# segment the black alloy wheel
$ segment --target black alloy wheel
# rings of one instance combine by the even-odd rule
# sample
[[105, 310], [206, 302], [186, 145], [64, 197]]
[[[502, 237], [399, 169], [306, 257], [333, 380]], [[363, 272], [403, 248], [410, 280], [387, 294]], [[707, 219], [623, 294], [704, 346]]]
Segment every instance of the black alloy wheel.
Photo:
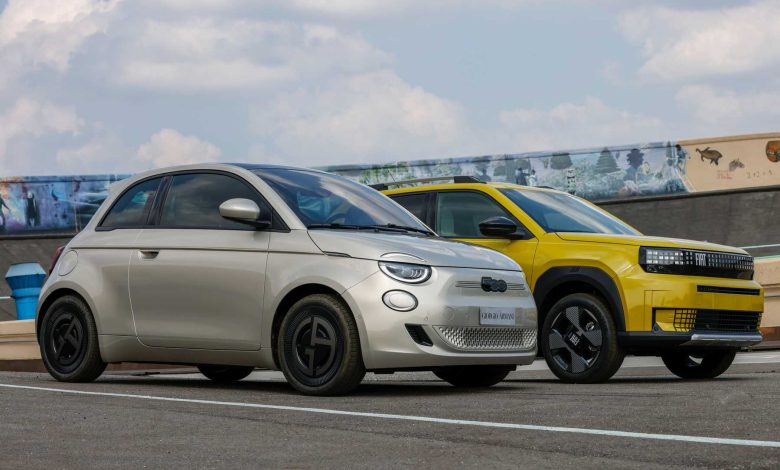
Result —
[[517, 368], [513, 365], [480, 365], [476, 366], [452, 366], [436, 368], [432, 371], [437, 377], [447, 382], [456, 387], [463, 388], [486, 388], [497, 384], [504, 380], [508, 374]]
[[625, 355], [617, 343], [616, 329], [610, 312], [598, 298], [588, 294], [572, 294], [558, 301], [550, 310], [545, 319], [541, 336], [541, 348], [547, 363], [553, 373], [564, 381], [575, 383], [594, 383], [609, 379], [619, 369]]
[[83, 300], [74, 296], [64, 296], [54, 301], [44, 313], [39, 333], [39, 343], [44, 364], [51, 375], [58, 380], [69, 382], [87, 382], [96, 379], [104, 370], [106, 366], [100, 356], [97, 331], [93, 317], [88, 307]]
[[218, 383], [229, 383], [239, 381], [245, 378], [254, 371], [254, 367], [250, 366], [239, 366], [217, 365], [198, 365], [197, 367], [202, 374], [211, 380]]
[[737, 350], [713, 350], [697, 354], [684, 351], [667, 352], [661, 355], [662, 359], [667, 368], [673, 373], [679, 377], [686, 379], [709, 379], [714, 378], [722, 374], [730, 367], [736, 356]]
[[365, 374], [360, 348], [358, 332], [354, 319], [349, 311], [340, 299], [326, 294], [317, 294], [300, 299], [290, 310], [281, 324], [279, 338], [279, 356], [281, 368], [289, 382], [298, 390], [306, 394], [319, 395], [330, 395], [346, 393], [354, 389], [360, 382]]

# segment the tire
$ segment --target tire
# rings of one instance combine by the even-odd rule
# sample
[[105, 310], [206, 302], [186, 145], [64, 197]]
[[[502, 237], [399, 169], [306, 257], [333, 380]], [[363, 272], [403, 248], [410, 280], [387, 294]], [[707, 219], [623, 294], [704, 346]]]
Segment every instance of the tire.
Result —
[[591, 294], [577, 293], [566, 296], [554, 304], [547, 314], [542, 329], [540, 344], [544, 358], [552, 372], [561, 380], [568, 383], [597, 383], [605, 381], [612, 377], [620, 367], [626, 354], [617, 342], [617, 330], [611, 313], [601, 300]]
[[230, 383], [239, 381], [245, 378], [254, 371], [254, 367], [250, 366], [234, 366], [212, 365], [199, 365], [198, 368], [201, 373], [202, 374], [211, 380], [218, 383]]
[[679, 377], [686, 379], [709, 379], [717, 377], [726, 371], [731, 365], [737, 352], [736, 350], [715, 350], [693, 357], [689, 352], [679, 351], [662, 354], [661, 358], [666, 366], [671, 372]]
[[90, 382], [98, 378], [108, 365], [100, 357], [97, 328], [91, 311], [83, 300], [75, 296], [64, 296], [55, 300], [43, 314], [38, 338], [43, 362], [47, 370], [56, 380], [64, 382]]
[[504, 380], [509, 373], [515, 370], [515, 366], [491, 365], [487, 366], [456, 366], [436, 368], [432, 372], [438, 377], [456, 387], [465, 388], [487, 388], [497, 384]]
[[365, 375], [365, 368], [363, 363], [357, 326], [351, 313], [341, 300], [334, 296], [326, 294], [314, 294], [297, 301], [289, 310], [282, 321], [278, 337], [278, 354], [280, 366], [287, 380], [296, 390], [304, 394], [324, 396], [349, 393], [357, 387]]

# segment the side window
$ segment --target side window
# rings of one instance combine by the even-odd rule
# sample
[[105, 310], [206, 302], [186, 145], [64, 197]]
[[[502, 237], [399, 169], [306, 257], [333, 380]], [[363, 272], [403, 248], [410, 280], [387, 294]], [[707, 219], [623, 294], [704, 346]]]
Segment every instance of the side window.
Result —
[[219, 212], [219, 206], [228, 199], [241, 198], [253, 200], [262, 210], [271, 211], [255, 190], [236, 178], [220, 174], [202, 173], [204, 174], [184, 174], [174, 176], [162, 207], [160, 226], [170, 228], [190, 228], [221, 229], [225, 230], [234, 229], [252, 230], [251, 226], [223, 218]]
[[391, 199], [402, 206], [420, 220], [424, 223], [428, 223], [428, 209], [429, 193], [419, 193], [415, 194], [407, 194], [391, 196]]
[[468, 238], [484, 238], [479, 229], [479, 223], [491, 217], [500, 216], [511, 217], [498, 203], [491, 198], [478, 192], [460, 191], [443, 191], [438, 193], [436, 208], [436, 232], [443, 237]]
[[154, 178], [137, 184], [129, 189], [116, 201], [103, 220], [100, 227], [105, 229], [141, 227], [147, 225], [147, 218], [152, 206], [162, 178]]

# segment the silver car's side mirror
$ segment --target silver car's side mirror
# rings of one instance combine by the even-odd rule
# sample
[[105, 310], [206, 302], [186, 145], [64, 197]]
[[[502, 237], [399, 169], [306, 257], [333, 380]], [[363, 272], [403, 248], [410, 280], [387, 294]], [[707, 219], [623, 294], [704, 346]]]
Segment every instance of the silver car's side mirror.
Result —
[[221, 216], [227, 219], [238, 221], [253, 225], [259, 228], [264, 228], [271, 225], [270, 214], [263, 214], [259, 206], [252, 200], [241, 198], [234, 198], [223, 202], [219, 207], [219, 211]]

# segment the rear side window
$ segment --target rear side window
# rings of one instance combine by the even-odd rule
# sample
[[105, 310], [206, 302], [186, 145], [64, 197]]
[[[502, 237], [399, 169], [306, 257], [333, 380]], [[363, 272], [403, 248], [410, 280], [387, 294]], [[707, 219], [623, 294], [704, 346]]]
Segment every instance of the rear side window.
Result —
[[147, 219], [155, 198], [156, 194], [161, 182], [162, 178], [155, 178], [138, 183], [129, 189], [115, 202], [102, 222], [100, 227], [105, 229], [141, 227], [147, 225]]
[[390, 196], [394, 201], [402, 206], [420, 220], [427, 224], [428, 210], [429, 193], [419, 193], [417, 194], [409, 194], [394, 196]]
[[219, 206], [228, 199], [239, 198], [250, 199], [257, 203], [263, 212], [271, 210], [255, 190], [239, 179], [220, 174], [203, 173], [201, 174], [184, 174], [174, 176], [163, 205], [160, 222], [160, 226], [170, 228], [187, 228], [220, 229], [227, 230], [232, 229], [255, 230], [251, 226], [223, 218], [219, 212]]
[[436, 232], [443, 237], [468, 238], [484, 238], [479, 229], [479, 224], [486, 219], [497, 216], [511, 217], [496, 201], [478, 192], [453, 191], [438, 193], [436, 208]]

